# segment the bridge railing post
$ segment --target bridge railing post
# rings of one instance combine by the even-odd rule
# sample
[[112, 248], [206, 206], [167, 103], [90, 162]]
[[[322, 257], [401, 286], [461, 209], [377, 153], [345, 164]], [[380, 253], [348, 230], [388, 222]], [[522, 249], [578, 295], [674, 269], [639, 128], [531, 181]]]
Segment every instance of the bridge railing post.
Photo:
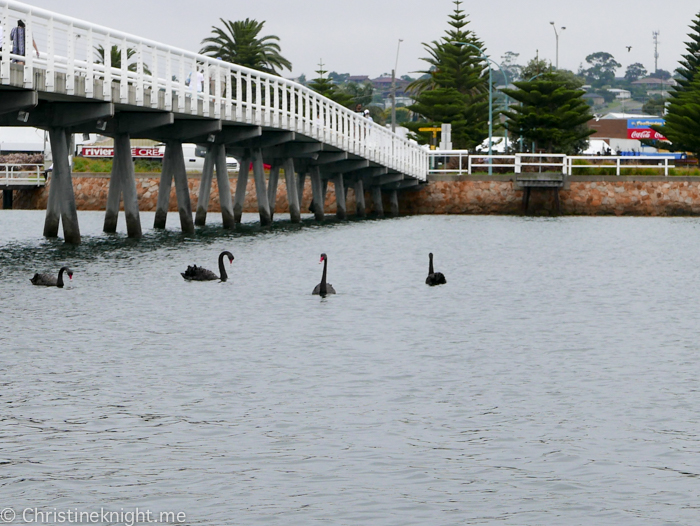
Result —
[[[210, 69], [209, 64], [203, 63], [201, 67], [203, 68], [203, 114], [206, 118], [210, 116], [211, 94], [211, 80]], [[217, 97], [217, 101], [219, 100]]]
[[95, 76], [94, 71], [94, 63], [93, 32], [92, 28], [88, 28], [86, 35], [86, 68], [85, 89], [86, 97], [90, 98], [94, 98], [94, 80]]
[[[2, 49], [0, 52], [0, 82], [3, 84], [9, 84], [10, 80], [10, 57], [11, 45], [3, 45]], [[5, 36], [9, 40], [10, 29], [8, 24], [9, 18], [9, 5], [6, 3], [0, 16], [0, 28]]]
[[215, 99], [214, 110], [214, 117], [218, 119], [221, 118], [222, 89], [221, 67], [218, 63], [215, 67], [215, 74], [214, 78], [215, 86], [214, 101]]
[[139, 42], [136, 48], [137, 61], [136, 84], [136, 103], [139, 107], [144, 105], [144, 89], [145, 85], [144, 80], [144, 72], [143, 49], [143, 44]]
[[152, 46], [151, 51], [151, 72], [150, 91], [150, 104], [152, 108], [159, 108], [159, 98], [160, 88], [158, 80], [158, 53], [156, 48]]
[[173, 91], [172, 82], [172, 59], [170, 50], [166, 51], [164, 63], [165, 69], [165, 81], [164, 106], [167, 111], [172, 111], [172, 95]]
[[[129, 103], [128, 96], [128, 55], [126, 38], [122, 38], [120, 44], [120, 54], [121, 58], [120, 67], [120, 78], [119, 82], [120, 90], [120, 103], [125, 104]], [[111, 54], [111, 49], [105, 49], [105, 54]]]
[[[33, 64], [34, 60], [33, 55], [33, 48], [32, 44], [33, 40], [33, 17], [31, 11], [27, 14], [27, 18], [25, 32], [25, 53], [24, 76], [23, 82], [24, 88], [33, 89]], [[4, 36], [8, 43], [3, 45], [9, 45], [9, 33]]]
[[[69, 95], [75, 95], [75, 50], [76, 40], [75, 35], [74, 26], [71, 22], [68, 26], [67, 50], [66, 93]], [[32, 41], [28, 41], [29, 44]]]

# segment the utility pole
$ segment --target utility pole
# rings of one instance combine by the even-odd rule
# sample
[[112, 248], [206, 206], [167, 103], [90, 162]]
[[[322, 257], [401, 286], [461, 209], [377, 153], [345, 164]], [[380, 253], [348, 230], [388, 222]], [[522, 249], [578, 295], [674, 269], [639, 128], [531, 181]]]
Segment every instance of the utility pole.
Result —
[[398, 65], [398, 61], [399, 55], [400, 45], [403, 40], [399, 39], [398, 41], [396, 58], [395, 67], [392, 71], [392, 93], [391, 97], [392, 101], [391, 112], [391, 129], [394, 133], [396, 129], [396, 72]]
[[658, 41], [659, 31], [654, 31], [653, 33], [654, 49], [655, 69], [655, 73], [659, 72], [658, 71], [658, 57], [659, 59], [658, 46], [659, 42]]

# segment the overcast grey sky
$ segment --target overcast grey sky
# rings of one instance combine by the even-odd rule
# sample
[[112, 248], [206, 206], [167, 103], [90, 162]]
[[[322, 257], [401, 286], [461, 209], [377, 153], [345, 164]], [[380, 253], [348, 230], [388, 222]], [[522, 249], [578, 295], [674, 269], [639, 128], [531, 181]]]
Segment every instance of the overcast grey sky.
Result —
[[[283, 55], [293, 63], [293, 73], [283, 72], [286, 78], [304, 73], [312, 79], [321, 58], [327, 70], [374, 76], [390, 72], [395, 62], [398, 39], [403, 39], [399, 56], [398, 75], [408, 74], [426, 68], [420, 58], [427, 56], [421, 43], [439, 39], [447, 28], [447, 20], [455, 5], [449, 0], [153, 0], [31, 0], [29, 4], [197, 52], [202, 39], [210, 34], [212, 25], [219, 25], [219, 18], [234, 20], [252, 18], [266, 22], [262, 32], [279, 36]], [[559, 39], [559, 67], [577, 71], [587, 55], [599, 51], [609, 52], [623, 65], [617, 74], [622, 76], [628, 64], [640, 62], [651, 72], [654, 66], [653, 31], [659, 31], [659, 68], [674, 70], [685, 47], [689, 26], [700, 9], [699, 3], [689, 0], [587, 0], [583, 2], [567, 0], [503, 0], [481, 1], [465, 0], [462, 5], [470, 21], [469, 27], [486, 45], [488, 54], [497, 62], [508, 50], [520, 54], [519, 63], [524, 64], [538, 52], [541, 58], [555, 61], [555, 35], [550, 22], [566, 27]], [[633, 46], [630, 53], [625, 46]]]

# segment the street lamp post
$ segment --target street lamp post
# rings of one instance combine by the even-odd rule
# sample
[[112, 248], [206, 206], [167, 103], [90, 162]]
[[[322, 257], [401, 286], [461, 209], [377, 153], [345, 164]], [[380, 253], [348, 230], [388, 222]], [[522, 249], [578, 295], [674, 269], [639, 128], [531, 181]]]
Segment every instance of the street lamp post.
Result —
[[[556, 69], [560, 68], [559, 67], [559, 34], [558, 32], [554, 20], [549, 23], [551, 24], [553, 28], [555, 33], [556, 47]], [[567, 30], [566, 29], [566, 27], [562, 26], [561, 31]]]
[[392, 95], [391, 122], [391, 126], [392, 132], [395, 132], [396, 126], [396, 77], [395, 77], [398, 64], [400, 45], [403, 40], [399, 39], [398, 41], [396, 59], [395, 63], [395, 67], [392, 71]]
[[[487, 66], [489, 70], [489, 139], [489, 149], [488, 153], [489, 157], [489, 175], [492, 175], [492, 158], [493, 130], [493, 101], [492, 76], [490, 62], [496, 65], [504, 76], [506, 87], [508, 86], [509, 82], [508, 77], [499, 64], [491, 59], [477, 46], [468, 42], [456, 42], [455, 45], [460, 46], [469, 46], [477, 50], [480, 54], [481, 58], [487, 62]], [[505, 145], [507, 149], [507, 132], [506, 130]], [[506, 95], [506, 104], [507, 106], [508, 99]]]

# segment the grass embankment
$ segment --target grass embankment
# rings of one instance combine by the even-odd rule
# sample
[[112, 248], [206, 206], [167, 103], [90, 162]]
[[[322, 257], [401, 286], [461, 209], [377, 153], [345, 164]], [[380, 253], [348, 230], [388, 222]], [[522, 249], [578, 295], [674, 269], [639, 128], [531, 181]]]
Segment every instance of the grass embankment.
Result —
[[[113, 159], [91, 159], [79, 157], [74, 157], [73, 162], [73, 172], [82, 173], [110, 173], [112, 169]], [[135, 171], [139, 173], [149, 173], [160, 172], [162, 169], [162, 162], [159, 160], [151, 160], [137, 159], [134, 163]]]

